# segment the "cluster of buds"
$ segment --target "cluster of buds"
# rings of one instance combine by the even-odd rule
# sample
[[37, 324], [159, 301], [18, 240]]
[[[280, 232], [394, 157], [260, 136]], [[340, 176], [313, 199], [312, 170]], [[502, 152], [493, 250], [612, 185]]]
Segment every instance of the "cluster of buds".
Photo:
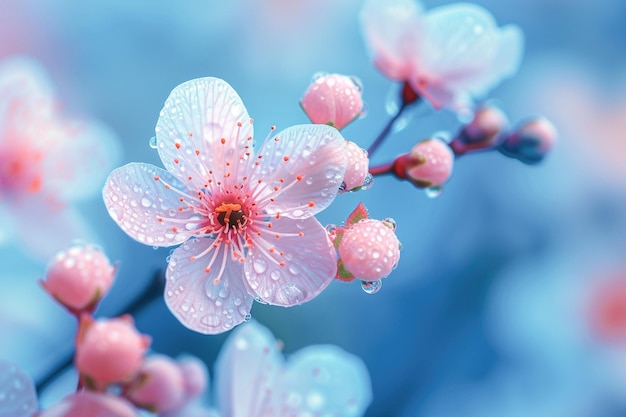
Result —
[[90, 415], [137, 416], [137, 408], [165, 415], [183, 409], [206, 390], [208, 378], [206, 367], [201, 361], [190, 357], [177, 361], [162, 355], [145, 356], [152, 340], [149, 336], [141, 334], [136, 328], [132, 316], [126, 315], [115, 318], [94, 318], [93, 313], [111, 286], [117, 269], [96, 246], [77, 244], [57, 254], [48, 267], [45, 280], [41, 280], [42, 287], [58, 302], [79, 320], [74, 363], [79, 373], [79, 390], [39, 415], [43, 417]]

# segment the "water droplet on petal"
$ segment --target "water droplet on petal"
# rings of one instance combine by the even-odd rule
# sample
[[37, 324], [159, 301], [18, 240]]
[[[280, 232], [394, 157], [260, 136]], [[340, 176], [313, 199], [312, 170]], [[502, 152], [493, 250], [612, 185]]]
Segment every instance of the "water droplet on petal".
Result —
[[361, 80], [358, 77], [352, 76], [350, 78], [351, 82], [352, 81], [359, 91], [363, 91], [363, 84]]
[[329, 75], [329, 73], [321, 71], [314, 73], [311, 80], [311, 83], [313, 83], [322, 78], [328, 75]]
[[143, 197], [141, 201], [141, 205], [146, 208], [150, 207], [152, 205], [152, 201], [148, 198], [147, 197]]
[[367, 190], [371, 188], [373, 186], [374, 182], [374, 177], [371, 175], [373, 174], [368, 173], [365, 178], [364, 181], [363, 186], [362, 184], [361, 190]]
[[243, 319], [244, 321], [245, 322], [246, 322], [250, 321], [252, 317], [251, 314], [246, 314]]
[[374, 294], [378, 292], [382, 287], [382, 283], [379, 279], [375, 281], [361, 281], [361, 289], [368, 294]]
[[343, 181], [338, 190], [338, 194], [342, 194], [346, 192], [346, 188], [347, 186], [345, 182], [346, 181]]
[[294, 305], [302, 303], [306, 297], [306, 291], [300, 288], [293, 283], [290, 283], [283, 286], [278, 290], [277, 297], [281, 300], [284, 305]]
[[437, 187], [430, 187], [425, 189], [425, 193], [427, 197], [431, 198], [435, 198], [441, 195], [443, 191], [443, 187], [439, 186], [435, 186]]
[[258, 258], [260, 259], [254, 259], [253, 264], [253, 268], [254, 270], [257, 274], [261, 274], [266, 271], [267, 267], [267, 264], [265, 260]]
[[154, 136], [149, 139], [149, 146], [153, 149], [157, 149], [157, 140], [156, 136]]
[[394, 231], [397, 229], [397, 222], [392, 218], [386, 218], [382, 220], [383, 223]]

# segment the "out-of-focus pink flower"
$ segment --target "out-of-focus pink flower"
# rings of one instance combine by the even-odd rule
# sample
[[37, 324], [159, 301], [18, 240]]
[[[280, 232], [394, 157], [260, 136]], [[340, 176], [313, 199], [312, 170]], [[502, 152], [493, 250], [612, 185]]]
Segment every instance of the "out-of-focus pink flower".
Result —
[[312, 299], [331, 282], [336, 271], [335, 252], [325, 230], [314, 216], [333, 201], [344, 178], [346, 166], [345, 140], [335, 128], [322, 125], [302, 125], [288, 128], [265, 141], [256, 155], [252, 149], [253, 137], [252, 122], [240, 98], [228, 83], [216, 78], [201, 78], [184, 83], [174, 89], [165, 103], [156, 127], [157, 149], [167, 171], [148, 164], [132, 163], [113, 171], [106, 182], [102, 195], [110, 215], [125, 232], [138, 241], [151, 246], [168, 246], [184, 243], [172, 253], [167, 270], [165, 300], [172, 313], [188, 328], [202, 333], [213, 334], [224, 332], [248, 318], [254, 296], [269, 304], [292, 306]]
[[357, 118], [362, 114], [363, 104], [360, 85], [353, 77], [337, 74], [331, 74], [318, 77], [308, 88], [300, 102], [303, 109], [312, 122], [318, 124], [327, 124], [340, 130]]
[[461, 155], [468, 152], [491, 149], [497, 146], [500, 141], [504, 139], [503, 132], [508, 128], [509, 122], [507, 117], [502, 110], [497, 107], [491, 106], [483, 106], [478, 109], [474, 115], [473, 120], [462, 128], [458, 135], [451, 141], [449, 146], [453, 149], [455, 155]]
[[[16, 231], [9, 236], [0, 236], [0, 240], [7, 242], [21, 239], [26, 248], [37, 256], [48, 260], [62, 246], [74, 239], [87, 237], [88, 233], [81, 220], [72, 209], [70, 204], [78, 199], [93, 195], [98, 189], [107, 170], [118, 152], [117, 140], [110, 130], [97, 122], [66, 119], [59, 115], [59, 108], [43, 69], [35, 62], [26, 58], [14, 58], [0, 62], [0, 204], [2, 211], [9, 214], [1, 219], [13, 228], [0, 223], [0, 229]], [[36, 235], [37, 239], [25, 238]]]
[[499, 29], [490, 13], [479, 6], [463, 3], [442, 6], [424, 13], [420, 4], [413, 0], [367, 0], [361, 12], [361, 22], [365, 38], [377, 68], [389, 78], [408, 83], [414, 91], [425, 98], [436, 108], [447, 107], [457, 111], [464, 110], [472, 104], [473, 99], [484, 95], [504, 78], [512, 76], [516, 72], [520, 62], [523, 48], [523, 35], [516, 26], [509, 25]]
[[208, 389], [208, 371], [206, 366], [200, 359], [190, 356], [186, 356], [178, 360], [178, 365], [183, 375], [185, 386], [185, 392], [188, 399], [192, 399], [198, 397]]
[[361, 360], [337, 347], [328, 345], [312, 346], [303, 349], [293, 354], [285, 361], [278, 347], [278, 343], [267, 329], [255, 322], [250, 322], [237, 329], [228, 339], [219, 355], [216, 365], [218, 410], [222, 416], [282, 416], [329, 415], [357, 417], [362, 415], [371, 400], [371, 388], [368, 372]]
[[349, 191], [363, 186], [366, 180], [368, 173], [369, 163], [369, 159], [366, 151], [359, 147], [356, 143], [347, 140], [346, 151], [347, 166], [345, 176], [343, 181], [345, 190]]
[[37, 398], [34, 386], [31, 379], [15, 365], [7, 361], [0, 359], [0, 417], [33, 417], [36, 413], [38, 409]]
[[357, 278], [366, 281], [376, 281], [388, 276], [398, 263], [400, 256], [400, 245], [394, 231], [395, 225], [387, 222], [371, 219], [363, 219], [355, 224], [347, 226], [341, 239], [338, 250], [344, 268]]
[[129, 386], [126, 395], [132, 402], [141, 407], [149, 410], [155, 413], [167, 413], [175, 411], [182, 407], [186, 401], [185, 384], [185, 380], [182, 372], [175, 360], [163, 355], [154, 355], [145, 359], [134, 380]]
[[404, 155], [402, 165], [403, 170], [402, 177], [407, 179], [419, 188], [440, 187], [449, 179], [452, 173], [454, 162], [454, 154], [448, 145], [440, 139], [432, 138], [423, 141], [415, 145], [408, 154]]
[[626, 342], [626, 278], [619, 276], [612, 279], [606, 279], [589, 292], [589, 322], [591, 333], [605, 341], [622, 343]]
[[529, 120], [523, 123], [512, 133], [506, 137], [498, 149], [503, 154], [529, 164], [537, 163], [541, 161], [553, 147], [558, 135], [556, 128], [549, 120], [543, 117], [537, 117]]
[[113, 281], [115, 273], [115, 267], [111, 265], [108, 259], [99, 248], [91, 245], [75, 245], [69, 249], [59, 252], [48, 266], [45, 281], [40, 282], [45, 290], [59, 302], [75, 314], [93, 311], [99, 301], [108, 291]]
[[127, 401], [120, 397], [110, 394], [83, 391], [65, 397], [62, 401], [56, 404], [39, 414], [38, 417], [139, 417], [137, 410]]
[[99, 386], [130, 380], [141, 367], [144, 355], [150, 343], [150, 338], [139, 333], [135, 328], [131, 316], [112, 319], [101, 319], [94, 321], [88, 316], [81, 316], [76, 346], [75, 364], [82, 376], [86, 378], [87, 385], [93, 383]]

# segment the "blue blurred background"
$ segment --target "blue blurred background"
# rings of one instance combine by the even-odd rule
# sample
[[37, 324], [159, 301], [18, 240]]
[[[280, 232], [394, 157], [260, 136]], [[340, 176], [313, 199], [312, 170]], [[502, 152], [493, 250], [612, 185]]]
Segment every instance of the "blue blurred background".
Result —
[[[377, 178], [371, 190], [342, 195], [320, 217], [321, 222], [340, 224], [360, 200], [365, 203], [374, 218], [395, 217], [403, 248], [400, 264], [377, 295], [364, 294], [357, 284], [335, 283], [311, 303], [288, 309], [255, 304], [251, 314], [283, 341], [287, 354], [310, 344], [335, 344], [363, 358], [372, 376], [374, 400], [366, 416], [497, 416], [626, 416], [626, 314], [609, 313], [611, 335], [600, 332], [594, 306], [606, 305], [599, 287], [626, 279], [626, 57], [624, 53], [626, 5], [622, 0], [484, 0], [474, 2], [491, 10], [499, 24], [517, 23], [526, 35], [526, 55], [516, 78], [503, 82], [491, 95], [515, 123], [527, 116], [543, 114], [555, 122], [561, 135], [554, 151], [541, 165], [529, 167], [498, 154], [481, 154], [460, 159], [443, 194], [436, 199], [392, 178]], [[188, 79], [210, 75], [225, 79], [236, 89], [254, 120], [258, 140], [275, 124], [279, 129], [308, 121], [297, 104], [315, 72], [328, 71], [360, 77], [369, 114], [346, 128], [343, 135], [366, 148], [386, 122], [385, 103], [393, 84], [372, 68], [357, 21], [361, 0], [281, 0], [212, 2], [206, 1], [126, 0], [8, 0], [0, 17], [0, 60], [15, 55], [31, 55], [45, 66], [67, 113], [102, 120], [118, 134], [124, 151], [117, 164], [140, 160], [160, 165], [157, 153], [148, 146], [162, 104], [173, 87]], [[75, 321], [45, 295], [36, 282], [44, 275], [46, 263], [13, 244], [0, 248], [0, 357], [16, 362], [38, 381], [71, 350]], [[97, 192], [77, 207], [90, 226], [95, 240], [120, 267], [116, 282], [97, 314], [101, 316], [117, 314], [164, 269], [168, 249], [153, 250], [130, 239], [111, 221]], [[210, 338], [184, 329], [158, 298], [135, 316], [138, 329], [153, 336], [153, 350], [174, 356], [187, 351], [212, 365], [227, 334]], [[371, 162], [385, 162], [438, 130], [456, 131], [460, 125], [452, 113], [433, 111], [423, 103], [409, 126], [389, 139]], [[71, 374], [40, 397], [46, 406], [74, 388]], [[426, 0], [426, 9], [449, 2]]]

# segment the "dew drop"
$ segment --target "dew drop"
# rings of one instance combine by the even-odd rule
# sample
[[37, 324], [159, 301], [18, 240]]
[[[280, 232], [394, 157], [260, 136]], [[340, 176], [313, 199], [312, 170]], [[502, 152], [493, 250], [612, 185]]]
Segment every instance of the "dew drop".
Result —
[[243, 318], [244, 322], [246, 322], [250, 321], [252, 317], [251, 314], [246, 314]]
[[382, 283], [379, 279], [374, 281], [361, 281], [361, 289], [368, 294], [374, 294], [378, 292], [379, 292], [382, 287]]
[[397, 228], [397, 222], [392, 218], [386, 218], [382, 220], [383, 223], [392, 230], [395, 231]]
[[276, 270], [273, 270], [270, 274], [270, 278], [275, 281], [279, 280], [281, 278], [281, 274], [280, 271]]
[[258, 274], [261, 274], [267, 270], [267, 264], [265, 260], [261, 259], [255, 259], [253, 262], [253, 267], [254, 271]]
[[157, 140], [156, 136], [154, 136], [149, 139], [149, 146], [153, 149], [157, 149]]
[[141, 200], [141, 205], [145, 208], [147, 208], [151, 206], [152, 205], [152, 201], [148, 198], [147, 197], [143, 197]]
[[361, 80], [357, 77], [351, 76], [350, 78], [352, 82], [353, 82], [355, 86], [359, 91], [363, 91], [363, 84]]
[[368, 173], [365, 178], [364, 181], [363, 186], [362, 184], [361, 190], [367, 190], [371, 188], [373, 186], [374, 182], [374, 177], [371, 175], [373, 174]]
[[431, 198], [435, 198], [441, 195], [443, 191], [443, 187], [439, 186], [435, 186], [437, 187], [431, 187], [427, 188], [424, 190], [427, 197]]
[[342, 194], [346, 192], [346, 188], [347, 186], [345, 182], [346, 181], [342, 181], [341, 185], [340, 185], [338, 190], [338, 194]]
[[278, 290], [277, 296], [281, 301], [285, 305], [294, 305], [302, 303], [306, 297], [306, 291], [300, 288], [293, 283], [288, 284], [284, 285]]
[[313, 83], [322, 78], [328, 75], [328, 73], [326, 72], [320, 71], [315, 73], [314, 73], [311, 80], [311, 83]]

